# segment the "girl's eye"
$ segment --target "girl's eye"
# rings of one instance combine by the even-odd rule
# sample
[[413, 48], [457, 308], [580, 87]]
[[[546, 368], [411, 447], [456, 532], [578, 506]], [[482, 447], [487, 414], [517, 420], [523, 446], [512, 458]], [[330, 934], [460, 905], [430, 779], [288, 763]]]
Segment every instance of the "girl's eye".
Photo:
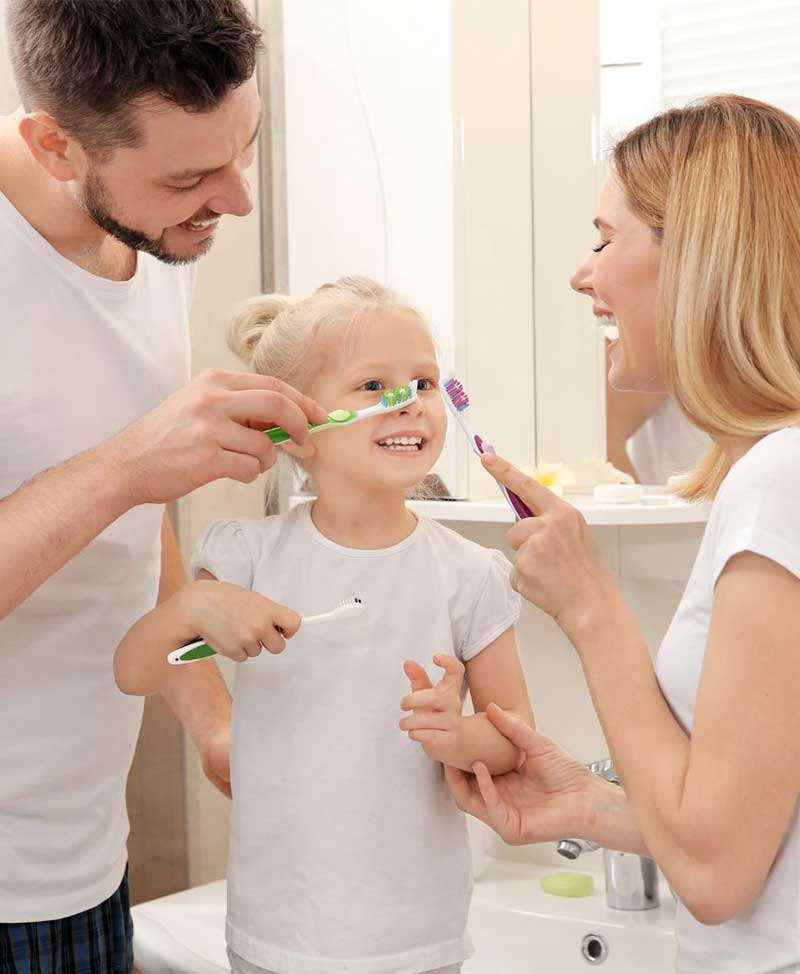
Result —
[[599, 253], [608, 245], [609, 241], [604, 241], [592, 248], [594, 253]]
[[420, 378], [417, 380], [418, 384], [417, 387], [418, 391], [429, 391], [435, 388], [435, 383], [432, 379], [426, 378]]
[[372, 379], [374, 380], [369, 380], [363, 384], [360, 388], [361, 391], [368, 391], [372, 392], [376, 391], [380, 391], [383, 389], [383, 385], [381, 381], [376, 379]]

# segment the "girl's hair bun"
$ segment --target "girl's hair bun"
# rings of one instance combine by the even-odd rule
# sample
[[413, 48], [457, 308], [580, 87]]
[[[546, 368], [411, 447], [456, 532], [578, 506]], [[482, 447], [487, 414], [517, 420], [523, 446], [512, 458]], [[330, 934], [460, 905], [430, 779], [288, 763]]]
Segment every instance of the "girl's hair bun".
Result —
[[259, 295], [245, 301], [236, 308], [228, 325], [226, 337], [228, 345], [233, 352], [248, 365], [252, 364], [257, 345], [268, 328], [280, 315], [292, 307], [295, 302], [286, 295], [275, 293], [266, 295]]

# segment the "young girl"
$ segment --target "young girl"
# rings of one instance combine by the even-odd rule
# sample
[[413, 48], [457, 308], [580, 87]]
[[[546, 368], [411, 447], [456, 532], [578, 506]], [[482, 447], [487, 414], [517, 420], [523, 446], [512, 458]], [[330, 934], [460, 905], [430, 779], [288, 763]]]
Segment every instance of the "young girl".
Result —
[[[233, 972], [270, 971], [279, 974], [406, 974], [458, 971], [472, 950], [465, 930], [472, 880], [465, 825], [445, 786], [440, 761], [467, 770], [479, 759], [495, 774], [518, 767], [519, 753], [484, 717], [491, 700], [533, 722], [513, 629], [520, 605], [509, 584], [509, 564], [499, 552], [484, 549], [434, 522], [419, 519], [405, 506], [405, 493], [431, 470], [443, 447], [446, 422], [433, 343], [425, 323], [390, 291], [367, 279], [346, 277], [295, 304], [278, 295], [250, 300], [231, 325], [228, 342], [259, 372], [288, 381], [330, 408], [361, 409], [376, 403], [382, 391], [418, 379], [418, 399], [403, 409], [314, 436], [312, 454], [296, 459], [315, 484], [318, 499], [277, 517], [217, 521], [209, 527], [192, 554], [195, 580], [133, 626], [116, 652], [115, 675], [122, 691], [139, 694], [156, 692], [167, 674], [166, 654], [198, 633], [221, 654], [249, 664], [238, 671], [234, 705], [231, 765], [233, 800], [228, 876], [228, 944]], [[300, 616], [321, 613], [354, 596], [364, 601], [362, 615], [304, 629]], [[423, 668], [407, 657], [433, 650], [445, 677], [432, 688]], [[476, 714], [461, 716], [464, 677]], [[414, 712], [398, 724], [398, 705], [411, 680], [402, 708]]]

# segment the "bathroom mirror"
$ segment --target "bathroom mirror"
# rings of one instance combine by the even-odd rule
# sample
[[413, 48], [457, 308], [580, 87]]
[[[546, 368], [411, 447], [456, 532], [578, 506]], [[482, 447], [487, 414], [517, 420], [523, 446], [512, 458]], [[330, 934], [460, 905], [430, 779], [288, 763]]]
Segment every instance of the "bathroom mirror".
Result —
[[[800, 5], [773, 0], [754, 5], [746, 0], [673, 0], [600, 0], [600, 135], [603, 152], [630, 129], [663, 109], [682, 106], [702, 96], [718, 93], [736, 93], [774, 104], [800, 117], [800, 62], [796, 56], [800, 39]], [[606, 426], [608, 458], [644, 483], [664, 483], [669, 476], [684, 473], [701, 457], [711, 441], [691, 425], [668, 396], [618, 392], [606, 387]]]
[[[305, 285], [341, 264], [388, 279], [428, 313], [448, 359], [466, 374], [477, 424], [517, 464], [605, 458], [645, 483], [660, 483], [694, 465], [709, 443], [665, 396], [614, 392], [606, 383], [605, 342], [586, 298], [570, 293], [568, 279], [595, 239], [591, 221], [610, 145], [629, 129], [657, 112], [714, 92], [738, 92], [800, 114], [800, 5], [773, 0], [756, 5], [744, 0], [575, 0], [556, 5], [540, 0], [508, 0], [490, 11], [476, 0], [411, 0], [402, 6], [385, 0], [333, 0], [323, 9], [311, 0], [258, 0], [259, 17], [270, 38], [261, 89], [268, 90], [272, 123], [262, 160], [269, 207], [264, 211], [265, 287]], [[456, 497], [481, 497], [486, 484], [461, 442], [450, 446], [442, 473]], [[323, 218], [321, 201], [298, 190], [300, 170], [306, 186], [327, 186], [335, 227], [315, 238], [313, 228]], [[337, 122], [326, 126], [316, 154], [312, 153], [315, 109]], [[334, 171], [348, 153], [352, 177]], [[408, 47], [409, 59], [392, 60], [392, 48]], [[298, 77], [313, 81], [299, 94]]]
[[[271, 203], [264, 211], [265, 286], [301, 295], [339, 274], [364, 273], [397, 288], [431, 323], [445, 370], [454, 372], [468, 390], [475, 429], [515, 463], [532, 464], [539, 458], [564, 459], [601, 456], [599, 361], [603, 344], [581, 297], [569, 291], [568, 280], [577, 256], [592, 243], [591, 211], [596, 192], [599, 93], [597, 0], [507, 0], [490, 8], [481, 0], [329, 0], [259, 0], [259, 18], [270, 40], [261, 86], [269, 92], [270, 124], [262, 150], [262, 175]], [[496, 496], [496, 488], [471, 454], [466, 438], [452, 430], [437, 471], [455, 500]]]

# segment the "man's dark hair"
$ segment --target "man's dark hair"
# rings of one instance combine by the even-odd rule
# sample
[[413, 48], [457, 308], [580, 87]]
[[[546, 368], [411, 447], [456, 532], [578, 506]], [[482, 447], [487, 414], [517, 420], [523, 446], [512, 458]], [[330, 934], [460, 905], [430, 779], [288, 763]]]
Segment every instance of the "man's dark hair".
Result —
[[152, 93], [192, 113], [215, 109], [228, 93], [253, 76], [260, 45], [260, 32], [240, 0], [7, 0], [8, 37], [15, 76], [24, 107], [29, 111], [46, 110], [92, 154], [106, 158], [119, 146], [136, 146], [142, 141], [131, 110], [136, 99]]

